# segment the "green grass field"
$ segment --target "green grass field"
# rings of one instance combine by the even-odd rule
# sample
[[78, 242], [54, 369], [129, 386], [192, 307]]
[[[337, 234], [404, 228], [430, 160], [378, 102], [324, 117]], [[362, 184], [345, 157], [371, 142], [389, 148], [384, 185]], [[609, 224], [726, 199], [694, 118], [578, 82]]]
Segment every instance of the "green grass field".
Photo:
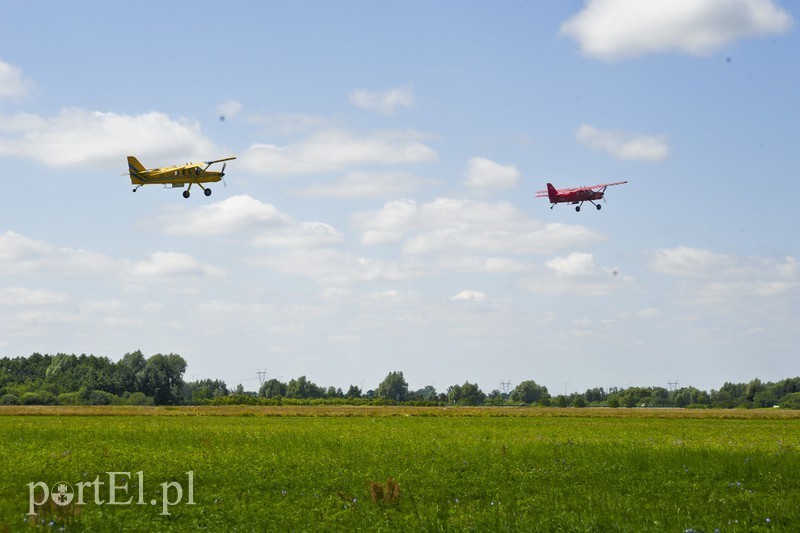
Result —
[[[800, 531], [800, 416], [788, 411], [708, 411], [578, 409], [313, 408], [14, 408], [0, 409], [0, 532], [42, 527], [55, 531], [271, 530], [638, 531]], [[73, 501], [64, 507], [55, 503], [58, 481], [70, 484]], [[83, 504], [76, 504], [81, 483]]]

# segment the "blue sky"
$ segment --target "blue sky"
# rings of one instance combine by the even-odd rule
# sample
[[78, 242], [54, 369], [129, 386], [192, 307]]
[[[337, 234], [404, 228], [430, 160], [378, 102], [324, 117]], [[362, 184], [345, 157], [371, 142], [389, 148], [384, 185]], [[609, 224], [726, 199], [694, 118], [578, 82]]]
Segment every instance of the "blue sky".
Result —
[[[186, 379], [219, 378], [255, 391], [259, 369], [284, 380], [303, 375], [321, 385], [375, 387], [391, 370], [402, 370], [412, 388], [477, 382], [484, 391], [532, 378], [555, 393], [599, 386], [666, 386], [669, 380], [710, 390], [728, 381], [775, 380], [800, 374], [796, 347], [800, 338], [800, 275], [797, 207], [800, 111], [800, 59], [795, 6], [769, 0], [591, 0], [555, 2], [242, 2], [222, 7], [212, 2], [0, 2], [0, 162], [3, 190], [0, 218], [0, 354], [8, 356], [63, 352], [121, 357], [125, 352], [180, 353], [189, 363]], [[126, 172], [126, 155], [135, 155], [148, 167], [236, 156], [210, 197], [148, 186], [132, 195]], [[621, 180], [629, 184], [609, 189], [602, 211], [550, 205], [534, 196], [549, 181], [562, 188]]]

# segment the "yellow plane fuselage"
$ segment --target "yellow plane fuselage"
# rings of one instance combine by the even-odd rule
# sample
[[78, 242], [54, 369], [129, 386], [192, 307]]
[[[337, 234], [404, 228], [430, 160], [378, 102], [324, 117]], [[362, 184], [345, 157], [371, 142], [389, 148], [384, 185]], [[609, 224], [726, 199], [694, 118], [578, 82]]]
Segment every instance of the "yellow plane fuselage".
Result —
[[[207, 196], [211, 194], [209, 189], [204, 188], [201, 184], [221, 181], [224, 174], [224, 164], [221, 171], [211, 171], [207, 169], [213, 164], [235, 159], [235, 156], [212, 161], [192, 163], [161, 168], [147, 169], [133, 156], [128, 156], [129, 175], [132, 184], [136, 185], [134, 192], [141, 186], [151, 184], [161, 184], [167, 187], [182, 188], [188, 185], [189, 189], [195, 184], [202, 188]], [[184, 196], [188, 198], [188, 189], [184, 192]]]
[[[153, 169], [144, 169], [133, 157], [129, 157], [129, 172], [132, 184], [136, 185], [155, 184], [162, 184], [171, 185], [174, 187], [182, 187], [189, 183], [196, 183], [219, 182], [222, 176], [222, 172], [205, 170], [203, 168], [205, 163], [201, 162]], [[131, 159], [135, 160], [132, 164]]]

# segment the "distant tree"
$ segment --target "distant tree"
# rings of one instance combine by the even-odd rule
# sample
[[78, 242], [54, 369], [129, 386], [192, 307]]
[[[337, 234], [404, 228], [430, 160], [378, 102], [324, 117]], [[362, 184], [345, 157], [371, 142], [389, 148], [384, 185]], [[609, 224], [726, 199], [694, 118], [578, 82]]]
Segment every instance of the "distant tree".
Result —
[[287, 384], [273, 378], [266, 381], [260, 387], [258, 394], [259, 397], [272, 398], [283, 397], [287, 395]]
[[670, 402], [672, 406], [679, 407], [685, 407], [691, 405], [710, 404], [710, 399], [706, 391], [701, 391], [693, 387], [684, 387], [670, 392]]
[[175, 405], [181, 402], [184, 385], [182, 376], [186, 369], [186, 361], [180, 356], [176, 354], [163, 355], [158, 353], [147, 359], [142, 378], [143, 384], [143, 392], [148, 396], [152, 396], [156, 405]]
[[625, 395], [627, 396], [623, 396], [622, 403], [626, 408], [633, 408], [637, 406], [637, 400], [636, 396], [630, 395]]
[[310, 381], [309, 382], [305, 376], [298, 377], [300, 378], [290, 380], [287, 386], [286, 396], [290, 398], [299, 398], [303, 399], [310, 398], [320, 398], [324, 396], [324, 389]]
[[16, 395], [8, 393], [10, 394], [4, 394], [0, 399], [0, 405], [20, 405], [20, 400]]
[[205, 379], [192, 382], [187, 382], [184, 386], [183, 399], [185, 403], [189, 403], [209, 401], [216, 397], [227, 396], [229, 391], [224, 381], [218, 380]]
[[724, 408], [731, 408], [743, 405], [746, 401], [746, 385], [742, 383], [737, 384], [726, 382], [718, 391], [712, 390], [711, 393], [711, 401], [714, 406]]
[[134, 392], [128, 397], [125, 403], [129, 405], [153, 405], [153, 399], [147, 397], [144, 393], [140, 392]]
[[511, 393], [508, 397], [514, 402], [520, 402], [530, 404], [539, 402], [544, 398], [549, 397], [549, 395], [546, 387], [538, 385], [534, 380], [528, 380], [520, 383]]
[[766, 386], [757, 378], [748, 383], [745, 389], [745, 398], [747, 401], [752, 403], [756, 395], [757, 394], [766, 390]]
[[772, 407], [779, 404], [778, 399], [775, 394], [775, 390], [772, 388], [768, 388], [755, 394], [753, 400], [753, 407], [761, 408], [765, 408]]
[[351, 384], [346, 394], [347, 399], [351, 399], [360, 398], [362, 394], [362, 393], [361, 389], [357, 386]]
[[78, 358], [74, 355], [69, 355], [61, 353], [53, 357], [49, 365], [46, 370], [45, 374], [48, 379], [54, 378], [72, 369], [76, 364]]
[[447, 394], [447, 401], [450, 403], [456, 403], [461, 397], [461, 386], [456, 384], [452, 386], [448, 387]]
[[796, 392], [800, 392], [800, 377], [796, 377], [783, 380], [779, 382], [774, 385], [776, 397], [781, 398], [785, 396]]
[[381, 382], [376, 391], [376, 395], [381, 398], [399, 401], [406, 401], [408, 394], [408, 385], [401, 371], [393, 371], [388, 374], [385, 379]]
[[419, 389], [415, 391], [409, 395], [409, 399], [419, 400], [424, 401], [437, 401], [437, 393], [435, 388], [431, 385], [427, 385], [425, 388]]
[[502, 393], [498, 390], [494, 388], [486, 397], [485, 404], [497, 406], [498, 405], [503, 405], [507, 399], [507, 394]]
[[557, 397], [557, 401], [556, 403], [557, 407], [561, 407], [563, 408], [567, 407], [567, 399], [564, 395], [560, 395]]
[[644, 405], [654, 406], [659, 405], [666, 405], [669, 397], [668, 390], [661, 388], [656, 388], [654, 393], [654, 388], [644, 387], [630, 387], [619, 392], [620, 402], [626, 407], [632, 407]]
[[603, 402], [607, 400], [608, 396], [602, 387], [596, 387], [592, 389], [588, 389], [584, 394], [585, 399], [588, 403], [597, 402]]
[[800, 392], [795, 392], [787, 394], [783, 397], [780, 405], [782, 408], [789, 409], [800, 409]]
[[147, 361], [141, 351], [138, 350], [125, 354], [117, 364], [117, 375], [123, 391], [132, 392], [142, 391], [144, 373]]
[[587, 403], [584, 397], [584, 396], [579, 394], [574, 397], [572, 401], [572, 405], [575, 407], [579, 408], [583, 408], [587, 406]]
[[649, 394], [649, 398], [646, 402], [648, 406], [653, 407], [664, 407], [669, 405], [669, 392], [666, 388], [662, 387], [652, 387]]
[[455, 385], [448, 388], [448, 400], [452, 403], [459, 405], [482, 405], [486, 399], [486, 395], [480, 389], [477, 384], [472, 384], [467, 381], [462, 385]]
[[344, 398], [344, 394], [341, 388], [337, 388], [333, 386], [329, 386], [325, 392], [325, 397], [334, 399], [337, 398]]

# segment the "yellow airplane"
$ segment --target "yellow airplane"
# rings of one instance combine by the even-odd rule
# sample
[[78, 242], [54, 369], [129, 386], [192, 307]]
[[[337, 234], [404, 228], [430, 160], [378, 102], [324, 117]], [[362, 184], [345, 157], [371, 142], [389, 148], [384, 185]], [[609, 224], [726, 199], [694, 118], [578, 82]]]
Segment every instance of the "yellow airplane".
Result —
[[[202, 183], [219, 182], [224, 176], [226, 162], [237, 158], [231, 157], [198, 163], [189, 163], [182, 165], [151, 169], [147, 169], [133, 156], [128, 156], [129, 175], [132, 183], [137, 186], [133, 189], [134, 194], [142, 185], [153, 184], [162, 184], [166, 187], [181, 188], [188, 186], [183, 192], [184, 198], [189, 198], [191, 186], [195, 184], [201, 188], [206, 196], [211, 196], [211, 189], [203, 186]], [[223, 162], [222, 171], [207, 171], [211, 164]]]

